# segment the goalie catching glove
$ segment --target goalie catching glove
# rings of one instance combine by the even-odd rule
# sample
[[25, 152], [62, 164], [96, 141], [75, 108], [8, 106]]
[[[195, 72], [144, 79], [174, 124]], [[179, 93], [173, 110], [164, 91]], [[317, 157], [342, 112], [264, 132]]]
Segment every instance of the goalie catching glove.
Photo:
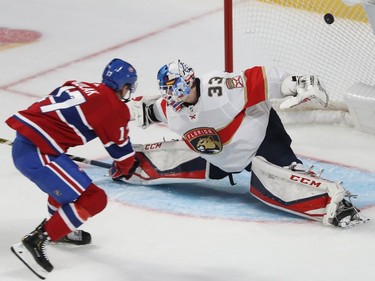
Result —
[[290, 76], [286, 78], [283, 82], [281, 86], [281, 90], [282, 94], [286, 96], [290, 96], [285, 101], [280, 104], [280, 109], [286, 109], [291, 108], [300, 104], [312, 101], [319, 103], [323, 108], [327, 107], [328, 103], [328, 96], [325, 89], [322, 86], [317, 76], [310, 75], [312, 76]]
[[131, 120], [135, 121], [136, 126], [140, 127], [144, 129], [148, 127], [151, 124], [159, 121], [155, 116], [153, 110], [153, 108], [155, 101], [162, 97], [159, 95], [155, 95], [151, 96], [139, 96], [134, 98], [126, 104], [130, 110], [131, 114]]

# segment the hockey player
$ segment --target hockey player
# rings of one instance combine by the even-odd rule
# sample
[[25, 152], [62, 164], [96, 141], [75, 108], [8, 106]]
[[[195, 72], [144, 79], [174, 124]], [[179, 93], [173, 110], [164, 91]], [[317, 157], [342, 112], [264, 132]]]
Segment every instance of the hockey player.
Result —
[[92, 182], [86, 173], [65, 154], [69, 148], [82, 145], [98, 137], [114, 161], [112, 172], [114, 178], [121, 176], [127, 177], [131, 175], [137, 164], [132, 146], [128, 136], [128, 122], [130, 118], [129, 110], [124, 102], [136, 90], [137, 72], [128, 62], [115, 58], [106, 66], [102, 75], [102, 83], [79, 82], [74, 80], [68, 81], [50, 93], [47, 97], [10, 117], [6, 122], [10, 127], [17, 131], [12, 150], [13, 161], [17, 169], [48, 195], [48, 208], [51, 216], [48, 220], [44, 220], [35, 230], [22, 238], [22, 243], [13, 245], [11, 249], [35, 274], [44, 279], [47, 273], [52, 271], [53, 267], [46, 254], [45, 248], [49, 241], [77, 244], [88, 244], [91, 240], [91, 234], [78, 229], [85, 221], [99, 213], [106, 207], [107, 197], [104, 191]]
[[[315, 220], [320, 220], [326, 225], [347, 227], [366, 221], [346, 198], [350, 194], [339, 184], [318, 177], [311, 171], [306, 170], [291, 148], [291, 140], [275, 110], [271, 106], [269, 99], [287, 97], [280, 107], [289, 108], [307, 102], [316, 102], [325, 107], [328, 102], [327, 94], [316, 76], [291, 76], [284, 78], [274, 69], [269, 70], [264, 67], [257, 66], [238, 73], [230, 73], [219, 71], [196, 77], [193, 68], [178, 60], [161, 67], [157, 75], [161, 96], [148, 96], [138, 97], [129, 103], [137, 125], [144, 128], [148, 127], [151, 123], [160, 122], [166, 123], [171, 130], [180, 135], [192, 152], [188, 153], [182, 148], [181, 152], [174, 150], [169, 155], [159, 147], [159, 152], [164, 153], [163, 161], [158, 161], [161, 157], [155, 156], [156, 149], [138, 153], [141, 160], [141, 164], [131, 178], [122, 180], [128, 183], [143, 184], [162, 183], [189, 180], [219, 179], [245, 170], [252, 171], [250, 191], [256, 198], [273, 207]], [[170, 143], [168, 147], [173, 147], [175, 143]]]

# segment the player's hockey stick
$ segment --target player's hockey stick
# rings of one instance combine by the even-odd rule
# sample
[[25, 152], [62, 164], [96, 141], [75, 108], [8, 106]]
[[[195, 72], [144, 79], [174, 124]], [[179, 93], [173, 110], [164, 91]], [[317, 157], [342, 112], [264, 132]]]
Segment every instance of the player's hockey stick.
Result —
[[[133, 144], [133, 149], [138, 152], [158, 151], [175, 150], [179, 150], [179, 151], [183, 150], [190, 151], [190, 150], [184, 142], [179, 140], [172, 140], [170, 141], [164, 141], [146, 144]], [[68, 154], [65, 154], [69, 157], [74, 161], [86, 164], [100, 167], [105, 168], [110, 168], [111, 164], [103, 162], [82, 157]], [[0, 144], [11, 145], [13, 144], [13, 141], [1, 138], [0, 139]]]
[[[86, 158], [78, 156], [67, 154], [66, 155], [74, 161], [79, 162], [86, 164], [100, 167], [105, 168], [109, 168], [112, 166], [111, 164], [99, 161]], [[0, 138], [0, 144], [10, 145], [10, 147], [13, 143], [14, 142], [6, 139]]]
[[109, 163], [107, 163], [95, 160], [90, 159], [77, 156], [68, 154], [65, 154], [74, 161], [79, 162], [90, 165], [105, 168], [111, 168], [112, 165]]

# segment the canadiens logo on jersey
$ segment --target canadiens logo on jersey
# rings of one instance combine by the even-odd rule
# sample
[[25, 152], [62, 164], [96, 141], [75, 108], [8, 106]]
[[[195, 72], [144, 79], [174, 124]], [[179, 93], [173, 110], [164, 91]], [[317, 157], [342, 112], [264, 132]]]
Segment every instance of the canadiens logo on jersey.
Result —
[[230, 78], [227, 78], [225, 82], [228, 89], [241, 88], [245, 87], [241, 76], [239, 76], [241, 75]]
[[195, 128], [189, 131], [184, 134], [184, 139], [191, 148], [195, 151], [199, 153], [208, 154], [216, 154], [222, 151], [222, 143], [220, 137], [217, 132], [214, 128], [206, 127], [201, 127], [199, 128]]

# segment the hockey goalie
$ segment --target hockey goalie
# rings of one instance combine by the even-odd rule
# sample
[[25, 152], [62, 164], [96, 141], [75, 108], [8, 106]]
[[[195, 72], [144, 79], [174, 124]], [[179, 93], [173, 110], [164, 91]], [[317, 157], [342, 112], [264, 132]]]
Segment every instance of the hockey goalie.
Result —
[[[154, 184], [184, 182], [193, 182], [220, 179], [228, 176], [233, 184], [233, 175], [245, 170], [251, 172], [250, 193], [264, 203], [275, 208], [303, 217], [319, 221], [326, 225], [348, 228], [368, 221], [351, 202], [352, 195], [339, 183], [329, 181], [316, 174], [310, 169], [306, 169], [301, 161], [294, 153], [291, 147], [291, 140], [275, 110], [271, 106], [270, 99], [283, 97], [282, 108], [290, 108], [306, 102], [315, 102], [324, 107], [328, 105], [328, 96], [317, 76], [286, 76], [273, 69], [257, 66], [238, 73], [230, 73], [218, 71], [196, 77], [193, 69], [178, 59], [161, 67], [157, 75], [161, 95], [137, 97], [127, 104], [138, 127], [147, 128], [150, 124], [161, 122], [167, 124], [171, 130], [181, 136], [183, 141], [157, 143], [138, 150], [136, 154], [140, 164], [131, 177], [119, 177], [113, 178], [131, 184]], [[117, 174], [114, 167], [109, 174]]]

